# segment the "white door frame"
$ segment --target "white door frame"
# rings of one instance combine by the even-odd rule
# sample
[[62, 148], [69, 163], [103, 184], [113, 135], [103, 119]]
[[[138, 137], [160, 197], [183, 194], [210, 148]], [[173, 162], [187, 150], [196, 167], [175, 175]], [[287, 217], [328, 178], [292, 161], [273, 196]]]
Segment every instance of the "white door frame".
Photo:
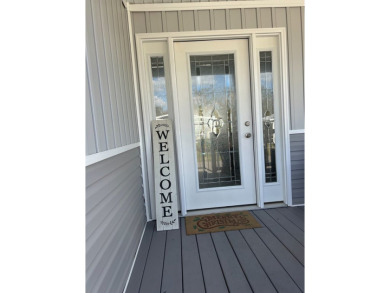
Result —
[[[150, 122], [153, 118], [153, 114], [151, 104], [150, 89], [148, 81], [148, 70], [145, 65], [144, 59], [143, 44], [147, 42], [156, 41], [162, 41], [167, 43], [168, 47], [168, 52], [162, 52], [161, 55], [168, 53], [168, 59], [164, 62], [167, 73], [167, 94], [171, 94], [173, 102], [174, 126], [176, 138], [177, 161], [178, 169], [182, 170], [185, 168], [182, 156], [181, 149], [180, 134], [180, 130], [178, 126], [180, 122], [175, 66], [174, 45], [174, 41], [212, 40], [245, 38], [249, 40], [249, 55], [251, 82], [252, 106], [253, 123], [255, 156], [256, 198], [257, 198], [257, 207], [264, 208], [264, 202], [262, 197], [263, 191], [263, 185], [259, 182], [265, 182], [264, 177], [264, 168], [262, 167], [263, 153], [262, 129], [261, 116], [261, 99], [255, 99], [261, 96], [261, 91], [258, 84], [259, 74], [255, 65], [256, 56], [257, 52], [253, 40], [259, 36], [278, 36], [280, 47], [280, 83], [282, 102], [281, 108], [283, 131], [283, 159], [285, 166], [285, 177], [284, 182], [286, 189], [284, 196], [284, 203], [292, 206], [291, 177], [290, 144], [289, 134], [290, 126], [290, 118], [287, 51], [286, 28], [275, 28], [208, 31], [151, 33], [136, 34], [136, 43], [141, 95], [140, 100], [142, 107], [144, 133], [141, 133], [141, 140], [145, 142], [141, 145], [146, 147], [145, 151], [147, 160], [143, 167], [148, 169], [144, 174], [149, 178], [144, 178], [144, 184], [148, 185], [149, 194], [145, 194], [146, 198], [146, 204], [151, 203], [152, 220], [155, 218], [154, 198], [150, 197], [154, 195], [154, 190], [152, 177], [153, 165], [150, 159], [152, 156], [152, 150], [148, 145], [150, 146]], [[177, 172], [178, 176], [179, 188], [178, 187], [179, 198], [186, 198], [185, 184], [181, 173]], [[181, 212], [184, 216], [187, 212], [185, 200], [181, 200]]]

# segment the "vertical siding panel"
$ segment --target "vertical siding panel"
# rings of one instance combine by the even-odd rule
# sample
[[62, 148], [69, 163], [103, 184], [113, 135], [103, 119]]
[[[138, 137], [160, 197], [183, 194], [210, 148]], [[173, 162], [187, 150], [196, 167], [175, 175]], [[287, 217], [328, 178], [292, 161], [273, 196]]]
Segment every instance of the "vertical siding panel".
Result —
[[107, 9], [107, 15], [110, 37], [110, 43], [112, 56], [113, 72], [113, 76], [115, 91], [112, 110], [117, 114], [113, 115], [113, 119], [115, 119], [115, 116], [117, 121], [114, 120], [114, 126], [117, 122], [119, 129], [119, 146], [123, 146], [126, 142], [122, 139], [125, 135], [124, 123], [122, 111], [121, 101], [122, 97], [122, 93], [120, 85], [119, 60], [117, 52], [117, 38], [119, 38], [118, 32], [116, 30], [114, 22], [115, 15], [113, 11], [113, 5], [111, 5], [111, 2], [108, 2]]
[[133, 24], [134, 34], [139, 33], [145, 33], [147, 32], [146, 25], [146, 20], [145, 13], [143, 12], [133, 12], [132, 14]]
[[97, 152], [96, 147], [96, 140], [94, 127], [92, 109], [91, 102], [91, 98], [89, 82], [88, 72], [86, 69], [86, 87], [85, 85], [86, 91], [86, 155], [88, 155], [93, 154]]
[[150, 19], [151, 23], [150, 24], [152, 33], [161, 32], [163, 31], [162, 18], [162, 13], [160, 12], [150, 12]]
[[229, 10], [230, 16], [230, 28], [233, 29], [241, 29], [242, 22], [241, 15], [241, 9], [231, 9]]
[[168, 11], [170, 12], [166, 12], [167, 32], [175, 32], [179, 31], [179, 23], [178, 12], [174, 11]]
[[210, 30], [215, 30], [215, 23], [214, 14], [214, 10], [212, 9], [210, 9]]
[[112, 19], [112, 30], [114, 38], [113, 42], [113, 47], [112, 51], [114, 56], [114, 67], [115, 81], [118, 89], [116, 98], [117, 97], [116, 101], [119, 120], [119, 124], [121, 136], [121, 142], [122, 146], [128, 144], [128, 140], [126, 139], [128, 130], [126, 126], [126, 122], [123, 109], [124, 101], [125, 94], [123, 86], [123, 76], [121, 60], [120, 45], [120, 34], [117, 22], [118, 22], [118, 18], [115, 4], [115, 0], [111, 0], [110, 10]]
[[199, 31], [199, 21], [198, 10], [194, 10], [194, 15], [195, 27], [195, 31]]
[[118, 61], [119, 71], [119, 76], [122, 96], [121, 97], [121, 110], [123, 117], [124, 132], [125, 136], [122, 139], [122, 145], [125, 141], [125, 145], [130, 144], [130, 134], [128, 121], [127, 102], [127, 97], [128, 95], [126, 90], [125, 77], [124, 66], [125, 58], [123, 54], [124, 47], [123, 44], [123, 37], [122, 39], [123, 33], [122, 28], [120, 22], [120, 13], [119, 9], [121, 8], [121, 2], [115, 1], [115, 0], [111, 3], [113, 3], [113, 8], [115, 23], [116, 30], [118, 33], [117, 44], [116, 42], [117, 50]]
[[272, 12], [271, 8], [262, 8], [260, 9], [261, 21], [261, 27], [264, 28], [271, 28], [272, 26]]
[[230, 13], [230, 10], [228, 9], [225, 10], [226, 16], [226, 25], [227, 29], [231, 29]]
[[227, 29], [226, 22], [226, 11], [222, 9], [218, 9], [220, 10], [214, 10], [214, 29], [217, 30], [223, 30]]
[[146, 24], [146, 31], [147, 33], [151, 33], [151, 25], [150, 16], [150, 12], [145, 12]]
[[178, 19], [179, 31], [183, 31], [184, 30], [183, 21], [182, 11], [178, 11]]
[[303, 70], [304, 72], [305, 64], [305, 7], [301, 7], [301, 16], [302, 34], [302, 50], [303, 66]]
[[[284, 8], [275, 8], [275, 17], [273, 20], [273, 27], [287, 27], [286, 9]], [[288, 31], [288, 28], [287, 29]]]
[[290, 60], [291, 68], [290, 83], [292, 87], [290, 90], [290, 97], [292, 109], [291, 122], [292, 129], [304, 129], [304, 108], [303, 75], [302, 46], [301, 25], [300, 8], [287, 8], [287, 18], [289, 30]]
[[209, 10], [199, 10], [198, 13], [198, 30], [202, 31], [211, 29], [210, 12]]
[[123, 52], [122, 50], [123, 58], [123, 64], [125, 76], [124, 75], [125, 83], [124, 81], [126, 91], [125, 102], [126, 108], [125, 108], [127, 115], [127, 123], [129, 127], [129, 143], [133, 143], [136, 130], [131, 120], [132, 119], [130, 102], [134, 97], [131, 92], [129, 84], [131, 82], [129, 74], [131, 70], [129, 66], [129, 60], [131, 57], [130, 53], [127, 49], [128, 44], [127, 39], [128, 41], [129, 35], [128, 26], [126, 26], [127, 21], [126, 14], [126, 10], [122, 7], [121, 2], [118, 2], [118, 7], [120, 18], [120, 23], [122, 31], [122, 36], [121, 40], [123, 45]]
[[105, 42], [102, 29], [101, 10], [99, 1], [91, 1], [92, 15], [95, 37], [95, 41], [97, 58], [97, 62], [99, 73], [99, 79], [102, 101], [105, 129], [106, 139], [107, 145], [107, 149], [115, 148], [115, 142], [113, 132], [113, 126], [111, 106], [110, 102], [108, 81], [106, 60], [105, 51]]
[[256, 8], [257, 22], [257, 28], [261, 28], [261, 12], [260, 8]]
[[195, 30], [195, 26], [194, 13], [193, 11], [182, 11], [183, 31], [193, 31]]
[[245, 10], [246, 9], [242, 8], [240, 9], [241, 21], [241, 28], [243, 28], [243, 30], [246, 26]]
[[89, 74], [89, 80], [91, 95], [91, 99], [92, 111], [94, 120], [96, 140], [97, 144], [97, 152], [105, 151], [107, 148], [105, 133], [105, 129], [103, 111], [102, 100], [99, 80], [97, 58], [95, 46], [95, 41], [93, 24], [92, 11], [90, 0], [86, 0], [86, 43], [87, 67]]
[[166, 13], [164, 10], [162, 13], [162, 26], [163, 32], [167, 32], [167, 24]]
[[121, 137], [119, 125], [119, 121], [116, 100], [117, 100], [116, 93], [116, 86], [114, 76], [113, 67], [113, 63], [112, 42], [113, 34], [110, 33], [109, 16], [109, 12], [106, 1], [101, 1], [101, 16], [102, 23], [101, 23], [103, 30], [103, 39], [105, 40], [104, 45], [106, 61], [107, 71], [108, 84], [110, 105], [112, 117], [113, 131], [114, 139], [115, 143], [115, 147], [121, 147]]
[[126, 58], [128, 71], [128, 82], [130, 93], [130, 98], [129, 102], [131, 119], [130, 121], [133, 132], [133, 138], [131, 142], [132, 143], [140, 142], [139, 141], [138, 124], [136, 107], [135, 94], [135, 90], [133, 80], [132, 63], [131, 56], [130, 39], [130, 35], [128, 23], [128, 15], [126, 10], [124, 10], [124, 18], [125, 22], [123, 24], [125, 28], [125, 43], [126, 55], [129, 58]]
[[246, 9], [244, 10], [245, 18], [245, 28], [256, 28], [257, 26], [257, 20], [256, 9], [254, 8], [250, 8], [252, 9]]

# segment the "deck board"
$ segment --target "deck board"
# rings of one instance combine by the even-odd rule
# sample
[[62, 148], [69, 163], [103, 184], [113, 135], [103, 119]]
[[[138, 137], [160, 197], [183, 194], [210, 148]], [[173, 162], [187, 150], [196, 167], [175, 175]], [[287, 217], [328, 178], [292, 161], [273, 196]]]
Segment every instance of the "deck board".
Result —
[[299, 288], [294, 282], [284, 268], [270, 250], [259, 237], [253, 229], [246, 229], [240, 231], [243, 236], [254, 254], [258, 260], [262, 265], [269, 278], [279, 293], [298, 293], [302, 291]]
[[171, 230], [167, 231], [167, 235], [165, 251], [164, 266], [163, 275], [162, 279], [161, 292], [178, 293], [183, 292], [182, 285], [182, 269], [181, 246], [181, 237], [180, 230]]
[[272, 233], [268, 229], [260, 228], [256, 228], [252, 230], [254, 230], [269, 249], [277, 259], [292, 279], [298, 286], [302, 291], [304, 287], [304, 268], [302, 264], [297, 260], [280, 240]]
[[233, 249], [239, 261], [243, 271], [244, 272], [253, 292], [277, 292], [275, 288], [269, 279], [267, 275], [250, 248], [241, 234], [239, 230], [231, 231], [225, 232]]
[[277, 237], [298, 260], [303, 266], [304, 263], [304, 249], [302, 244], [301, 244], [292, 236], [269, 215], [263, 210], [257, 210], [253, 212], [263, 224]]
[[198, 245], [202, 268], [206, 290], [206, 292], [225, 293], [229, 293], [226, 283], [213, 242], [210, 234], [208, 233], [206, 234], [200, 234], [196, 236], [197, 238]]
[[207, 292], [219, 293], [234, 292], [242, 293], [259, 292], [304, 293], [304, 232], [302, 228], [304, 224], [304, 207], [284, 208], [257, 210], [251, 212], [263, 226], [262, 228], [249, 229], [193, 235], [186, 235], [184, 218], [180, 218], [180, 230], [156, 232], [155, 221], [147, 223], [145, 231], [129, 282], [126, 293], [141, 292], [171, 293], [180, 292], [190, 293]]
[[284, 215], [292, 222], [296, 225], [303, 231], [304, 231], [304, 216], [300, 215], [299, 216], [295, 210], [297, 208], [281, 208], [277, 210]]
[[265, 211], [268, 214], [281, 226], [291, 235], [301, 244], [304, 245], [304, 232], [293, 223], [276, 209], [270, 209]]
[[237, 259], [235, 253], [228, 240], [225, 232], [218, 232], [214, 233], [211, 233], [215, 246], [221, 265], [230, 293], [249, 293], [253, 292], [243, 271], [238, 260]]
[[182, 255], [182, 261], [183, 273], [182, 271], [183, 279], [183, 291], [190, 293], [200, 293], [205, 292], [203, 277], [197, 243], [195, 235], [186, 235], [185, 226], [185, 219], [181, 217], [181, 227]]
[[155, 229], [155, 221], [151, 222], [148, 222], [145, 228], [145, 231], [141, 243], [136, 260], [135, 261], [131, 276], [129, 282], [127, 286], [126, 293], [133, 293], [138, 292], [141, 285], [142, 278], [144, 271], [149, 250], [154, 229]]
[[139, 293], [159, 292], [161, 288], [161, 284], [163, 268], [164, 257], [166, 238], [166, 231], [160, 231], [158, 232], [155, 230], [152, 237], [149, 253], [144, 272]]

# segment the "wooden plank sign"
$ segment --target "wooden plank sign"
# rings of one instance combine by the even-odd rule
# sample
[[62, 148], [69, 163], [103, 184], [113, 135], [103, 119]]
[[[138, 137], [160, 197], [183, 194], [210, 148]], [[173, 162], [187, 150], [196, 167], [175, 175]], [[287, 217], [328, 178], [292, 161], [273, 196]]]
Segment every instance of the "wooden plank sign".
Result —
[[154, 170], [155, 184], [156, 219], [157, 231], [177, 229], [179, 228], [177, 200], [176, 184], [175, 163], [173, 137], [172, 121], [168, 119], [164, 120], [156, 120], [152, 121], [153, 145]]

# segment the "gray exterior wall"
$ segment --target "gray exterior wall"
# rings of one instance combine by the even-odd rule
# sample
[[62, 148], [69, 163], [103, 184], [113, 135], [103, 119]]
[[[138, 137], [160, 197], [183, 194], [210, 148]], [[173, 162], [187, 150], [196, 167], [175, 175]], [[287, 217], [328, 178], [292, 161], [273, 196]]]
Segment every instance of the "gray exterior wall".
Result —
[[[123, 292], [146, 221], [140, 162], [140, 149], [138, 147], [86, 167], [86, 293], [105, 292], [116, 293]], [[127, 13], [120, 0], [86, 0], [86, 152], [87, 156], [139, 142], [137, 116], [131, 66], [130, 40]]]
[[86, 155], [92, 154], [139, 142], [138, 126], [132, 78], [129, 31], [127, 13], [120, 0], [86, 0], [86, 88]]
[[131, 267], [146, 221], [144, 202], [142, 195], [141, 173], [139, 147], [131, 150], [92, 165], [86, 168], [86, 271], [86, 292], [123, 292]]
[[292, 194], [293, 204], [304, 204], [304, 144], [304, 134], [290, 134], [290, 144], [291, 166], [291, 178]]
[[287, 8], [261, 8], [239, 9], [224, 9], [184, 11], [150, 12], [133, 12], [132, 17], [134, 34], [139, 33], [171, 32], [180, 31], [222, 30], [231, 29], [259, 28], [282, 27], [287, 27], [288, 57], [289, 61], [290, 103], [291, 130], [304, 129], [304, 19], [304, 7], [289, 7]]

